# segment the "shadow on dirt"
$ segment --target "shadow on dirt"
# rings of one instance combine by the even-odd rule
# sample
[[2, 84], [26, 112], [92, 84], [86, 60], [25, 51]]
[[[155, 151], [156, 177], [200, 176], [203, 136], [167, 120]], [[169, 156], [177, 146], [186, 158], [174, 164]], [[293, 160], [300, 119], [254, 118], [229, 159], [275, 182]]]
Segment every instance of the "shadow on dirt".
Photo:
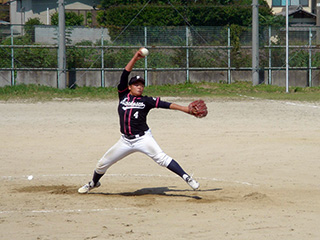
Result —
[[[133, 192], [128, 192], [112, 193], [92, 192], [88, 194], [97, 194], [111, 196], [126, 196], [130, 197], [135, 196], [133, 197], [139, 196], [152, 195], [156, 195], [172, 197], [182, 197], [195, 199], [199, 200], [203, 198], [196, 193], [206, 192], [210, 192], [222, 190], [221, 188], [210, 189], [194, 191], [192, 190], [178, 190], [166, 187], [158, 187], [154, 188], [144, 188], [137, 190]], [[193, 194], [188, 194], [185, 192], [190, 192], [195, 193]], [[196, 194], [198, 195], [194, 195], [194, 194]]]
[[[175, 197], [179, 197], [200, 200], [206, 200], [202, 198], [208, 198], [201, 195], [222, 190], [222, 188], [204, 189], [199, 190], [195, 191], [192, 190], [174, 189], [174, 186], [171, 187], [165, 187], [143, 188], [135, 191], [129, 192], [92, 192], [88, 193], [89, 195], [93, 194], [107, 196], [123, 196], [128, 197], [151, 196], [158, 196]], [[48, 186], [42, 185], [37, 186], [30, 186], [18, 188], [15, 189], [16, 192], [32, 193], [36, 193], [45, 192], [51, 194], [65, 194], [69, 195], [78, 194], [76, 186], [56, 185]], [[85, 193], [80, 195], [86, 195]]]

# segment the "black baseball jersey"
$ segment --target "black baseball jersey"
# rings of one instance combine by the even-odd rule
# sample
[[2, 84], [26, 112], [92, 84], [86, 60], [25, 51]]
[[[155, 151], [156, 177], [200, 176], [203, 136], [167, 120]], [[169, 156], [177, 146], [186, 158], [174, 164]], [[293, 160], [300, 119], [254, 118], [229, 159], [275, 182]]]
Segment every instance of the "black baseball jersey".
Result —
[[135, 135], [143, 132], [148, 130], [149, 128], [147, 124], [147, 116], [149, 112], [152, 108], [169, 108], [172, 103], [161, 101], [159, 97], [155, 98], [154, 97], [142, 96], [137, 97], [130, 94], [128, 87], [128, 79], [130, 72], [124, 70], [121, 76], [120, 82], [118, 86], [118, 93], [119, 99], [118, 112], [120, 120], [120, 130], [122, 134], [129, 135]]

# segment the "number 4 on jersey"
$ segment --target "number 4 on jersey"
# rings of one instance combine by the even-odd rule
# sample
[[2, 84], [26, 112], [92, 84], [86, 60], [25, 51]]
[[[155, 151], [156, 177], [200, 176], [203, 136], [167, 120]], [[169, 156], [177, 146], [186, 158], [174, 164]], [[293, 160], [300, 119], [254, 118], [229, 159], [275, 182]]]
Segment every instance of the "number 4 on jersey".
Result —
[[138, 111], [134, 113], [136, 114], [132, 115], [137, 119], [138, 119], [138, 116], [139, 112]]

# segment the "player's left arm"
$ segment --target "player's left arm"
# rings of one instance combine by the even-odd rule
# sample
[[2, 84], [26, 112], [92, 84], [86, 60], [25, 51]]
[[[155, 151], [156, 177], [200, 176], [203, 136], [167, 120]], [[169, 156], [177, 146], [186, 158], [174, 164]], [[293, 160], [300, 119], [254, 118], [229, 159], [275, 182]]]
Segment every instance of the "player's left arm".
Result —
[[188, 106], [184, 106], [176, 104], [177, 103], [172, 103], [160, 100], [160, 98], [157, 98], [156, 100], [156, 104], [155, 104], [157, 108], [165, 108], [174, 110], [178, 110], [186, 113], [189, 113], [189, 108]]
[[178, 110], [192, 115], [198, 118], [202, 118], [208, 115], [208, 111], [207, 107], [204, 101], [200, 99], [201, 100], [196, 100], [192, 102], [187, 106], [183, 106], [173, 103], [170, 105], [170, 109]]
[[183, 106], [175, 103], [170, 103], [163, 101], [161, 101], [158, 97], [156, 107], [164, 108], [168, 108], [173, 110], [177, 110], [182, 112], [190, 114], [198, 118], [200, 118], [205, 117], [208, 113], [207, 107], [204, 101], [202, 100], [198, 100], [194, 101], [187, 106]]
[[188, 106], [184, 106], [173, 103], [171, 103], [169, 108], [173, 110], [177, 110], [187, 113], [189, 113], [189, 109]]

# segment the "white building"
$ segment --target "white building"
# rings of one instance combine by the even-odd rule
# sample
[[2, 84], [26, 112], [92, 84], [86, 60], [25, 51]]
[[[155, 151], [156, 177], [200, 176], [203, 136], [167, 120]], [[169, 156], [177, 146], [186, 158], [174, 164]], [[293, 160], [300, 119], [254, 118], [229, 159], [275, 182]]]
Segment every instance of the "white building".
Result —
[[[288, 4], [289, 8], [288, 14], [290, 18], [288, 23], [292, 26], [315, 26], [316, 24], [317, 15], [316, 6], [316, 0], [288, 0]], [[272, 9], [274, 14], [279, 15], [285, 16], [286, 14], [286, 0], [267, 0], [267, 1], [269, 5]]]
[[[312, 13], [314, 13], [316, 6], [316, 0], [288, 0], [288, 5], [291, 6], [302, 6], [305, 11]], [[276, 14], [283, 11], [283, 7], [284, 9], [286, 6], [286, 0], [265, 0], [272, 9], [274, 14]]]
[[[40, 21], [45, 24], [50, 25], [50, 19], [51, 15], [58, 11], [58, 0], [11, 0], [10, 3], [10, 20], [11, 24], [20, 24], [24, 25], [30, 18], [40, 18]], [[65, 7], [66, 11], [69, 10], [89, 11], [93, 9], [99, 2], [99, 0], [65, 0]]]

